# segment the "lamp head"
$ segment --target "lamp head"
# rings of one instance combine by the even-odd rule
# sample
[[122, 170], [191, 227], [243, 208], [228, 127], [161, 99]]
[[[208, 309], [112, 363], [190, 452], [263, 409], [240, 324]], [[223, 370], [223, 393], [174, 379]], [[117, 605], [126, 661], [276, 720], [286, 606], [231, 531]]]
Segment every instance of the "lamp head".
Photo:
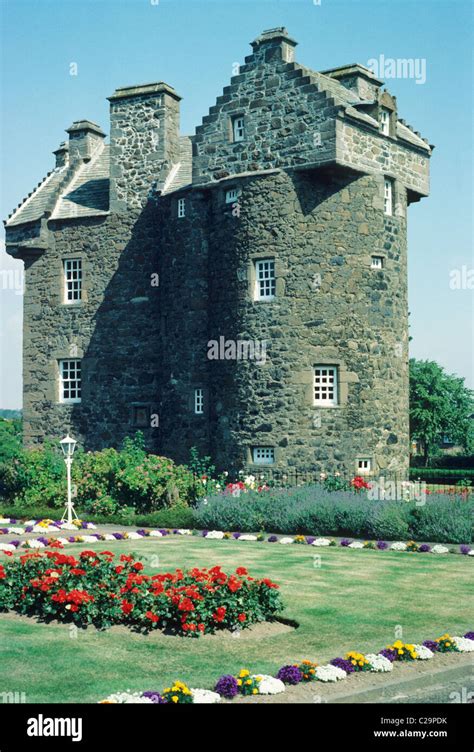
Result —
[[77, 443], [77, 441], [68, 435], [60, 441], [60, 444], [65, 457], [72, 457]]

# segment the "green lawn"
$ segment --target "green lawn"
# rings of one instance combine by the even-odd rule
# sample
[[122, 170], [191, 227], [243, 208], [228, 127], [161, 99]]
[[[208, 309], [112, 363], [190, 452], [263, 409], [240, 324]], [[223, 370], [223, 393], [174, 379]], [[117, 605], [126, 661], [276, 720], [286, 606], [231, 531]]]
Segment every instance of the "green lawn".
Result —
[[[459, 635], [474, 627], [469, 617], [474, 611], [472, 584], [472, 560], [465, 556], [418, 554], [272, 544], [229, 540], [209, 541], [195, 537], [170, 537], [161, 539], [122, 542], [110, 545], [115, 553], [130, 552], [142, 555], [147, 572], [169, 571], [181, 567], [222, 565], [225, 572], [245, 565], [253, 576], [269, 576], [280, 584], [285, 607], [283, 615], [300, 623], [296, 630], [271, 636], [208, 636], [200, 639], [169, 637], [156, 632], [144, 637], [119, 626], [102, 633], [94, 629], [80, 630], [74, 639], [68, 625], [38, 623], [34, 620], [12, 614], [0, 614], [0, 658], [3, 679], [1, 691], [25, 692], [28, 702], [95, 702], [113, 691], [124, 690], [162, 689], [175, 679], [186, 681], [192, 686], [211, 687], [221, 673], [234, 673], [242, 667], [264, 673], [273, 673], [283, 664], [305, 658], [324, 662], [351, 649], [366, 651], [377, 650], [395, 639], [394, 629], [399, 624], [403, 630], [403, 640], [415, 642], [438, 636], [446, 631]], [[66, 551], [73, 553], [92, 548], [103, 551], [108, 544], [72, 544]]]

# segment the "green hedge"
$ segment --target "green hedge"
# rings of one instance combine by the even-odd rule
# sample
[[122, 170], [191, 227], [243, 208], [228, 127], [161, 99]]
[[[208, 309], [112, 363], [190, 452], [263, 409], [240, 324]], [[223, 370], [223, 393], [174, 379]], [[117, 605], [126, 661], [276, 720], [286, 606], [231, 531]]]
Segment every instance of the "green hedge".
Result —
[[471, 484], [474, 485], [474, 467], [462, 469], [430, 468], [410, 468], [409, 474], [410, 480], [420, 480], [435, 484], [442, 484], [455, 485], [464, 480], [471, 481]]

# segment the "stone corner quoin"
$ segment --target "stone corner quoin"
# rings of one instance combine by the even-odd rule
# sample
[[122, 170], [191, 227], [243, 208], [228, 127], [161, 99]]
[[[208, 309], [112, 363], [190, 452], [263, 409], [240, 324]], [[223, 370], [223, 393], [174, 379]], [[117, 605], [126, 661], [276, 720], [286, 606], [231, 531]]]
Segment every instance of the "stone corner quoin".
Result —
[[[24, 440], [29, 446], [70, 431], [87, 450], [119, 445], [124, 437], [143, 430], [149, 450], [186, 462], [192, 445], [212, 457], [219, 469], [257, 471], [333, 471], [407, 474], [409, 455], [407, 261], [407, 206], [428, 195], [430, 144], [398, 117], [397, 102], [367, 68], [352, 64], [317, 73], [294, 61], [296, 43], [283, 28], [263, 32], [252, 44], [252, 51], [191, 137], [179, 135], [180, 95], [164, 81], [119, 88], [110, 97], [110, 144], [101, 128], [90, 120], [76, 120], [55, 153], [56, 166], [5, 221], [7, 252], [24, 261], [26, 277], [24, 304]], [[210, 357], [209, 342], [220, 343], [220, 357]]]

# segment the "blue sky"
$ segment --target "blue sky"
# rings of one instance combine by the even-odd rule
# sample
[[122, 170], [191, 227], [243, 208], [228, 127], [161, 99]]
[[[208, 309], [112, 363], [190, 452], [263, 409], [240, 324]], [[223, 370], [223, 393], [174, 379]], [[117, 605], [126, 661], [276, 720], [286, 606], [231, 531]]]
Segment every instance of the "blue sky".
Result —
[[[55, 164], [52, 152], [66, 136], [64, 131], [75, 119], [91, 118], [109, 132], [108, 97], [117, 86], [164, 80], [181, 93], [182, 133], [192, 133], [232, 75], [232, 67], [250, 53], [249, 43], [264, 29], [284, 25], [298, 42], [296, 60], [317, 71], [356, 61], [366, 65], [372, 57], [426, 59], [427, 82], [421, 85], [413, 79], [387, 79], [387, 88], [398, 97], [399, 114], [437, 146], [432, 159], [432, 194], [409, 209], [409, 298], [412, 342], [411, 356], [436, 360], [446, 369], [466, 378], [466, 383], [473, 388], [473, 291], [466, 282], [472, 266], [472, 89], [472, 3], [461, 0], [322, 0], [309, 0], [103, 0], [0, 0], [2, 36], [1, 102], [3, 115], [1, 142], [1, 212], [3, 219]], [[0, 288], [0, 408], [21, 407], [21, 291]], [[21, 263], [13, 261], [0, 249], [0, 269], [21, 269]], [[450, 281], [457, 270], [461, 279], [461, 289], [452, 289]], [[77, 75], [70, 75], [72, 62], [77, 65]]]

